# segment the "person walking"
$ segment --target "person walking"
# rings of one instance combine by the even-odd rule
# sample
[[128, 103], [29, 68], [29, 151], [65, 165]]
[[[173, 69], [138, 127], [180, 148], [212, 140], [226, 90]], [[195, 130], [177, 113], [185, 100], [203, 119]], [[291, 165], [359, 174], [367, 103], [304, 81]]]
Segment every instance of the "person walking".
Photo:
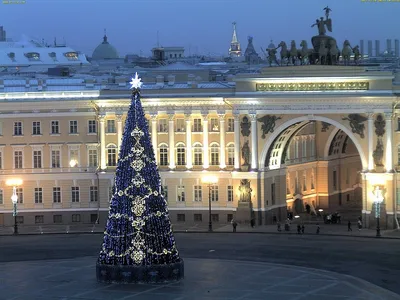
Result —
[[238, 224], [237, 223], [233, 218], [231, 222], [233, 229], [234, 234], [236, 232], [236, 228]]
[[317, 227], [316, 234], [319, 234], [320, 232], [320, 226], [317, 222]]
[[301, 229], [302, 234], [306, 233], [305, 232], [305, 228], [304, 224], [302, 224]]
[[352, 221], [348, 221], [348, 232], [352, 231], [351, 222]]
[[253, 217], [250, 222], [251, 227], [254, 228], [255, 226], [255, 220]]

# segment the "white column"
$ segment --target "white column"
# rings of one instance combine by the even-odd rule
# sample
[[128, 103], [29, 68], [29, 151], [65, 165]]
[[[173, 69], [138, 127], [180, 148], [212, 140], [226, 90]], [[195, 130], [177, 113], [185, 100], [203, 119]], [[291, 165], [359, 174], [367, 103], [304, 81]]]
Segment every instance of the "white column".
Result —
[[203, 160], [203, 167], [204, 169], [208, 169], [209, 167], [209, 148], [208, 129], [208, 115], [204, 113], [203, 118]]
[[385, 114], [386, 124], [386, 150], [385, 148], [386, 154], [386, 171], [389, 172], [393, 170], [393, 162], [392, 135], [393, 137], [392, 128], [392, 115], [390, 112], [389, 114]]
[[373, 141], [374, 125], [374, 115], [372, 114], [368, 114], [368, 169], [369, 171], [374, 170], [374, 161], [373, 157], [374, 147]]
[[107, 166], [106, 165], [106, 154], [105, 135], [105, 116], [103, 115], [99, 115], [98, 120], [99, 118], [100, 136], [100, 168], [101, 170], [105, 170]]
[[187, 169], [191, 169], [193, 168], [193, 164], [192, 160], [193, 156], [192, 149], [192, 136], [191, 119], [191, 115], [189, 114], [185, 114], [186, 128], [186, 167]]
[[225, 114], [220, 114], [219, 116], [219, 120], [220, 144], [220, 167], [221, 169], [225, 169], [226, 167], [226, 157], [225, 152], [226, 154], [225, 137]]
[[123, 130], [122, 119], [123, 115], [122, 114], [118, 114], [116, 115], [117, 125], [117, 141], [118, 153], [119, 153], [122, 142]]
[[240, 115], [238, 114], [234, 114], [234, 168], [235, 170], [239, 170], [240, 168]]
[[256, 114], [252, 114], [250, 115], [251, 119], [251, 145], [252, 143], [251, 152], [251, 169], [253, 170], [257, 170], [258, 168], [258, 146], [257, 127], [257, 116]]
[[151, 132], [151, 136], [153, 148], [154, 153], [156, 162], [158, 165], [159, 161], [158, 153], [157, 134], [157, 114], [152, 114], [151, 117], [151, 125], [152, 123]]
[[175, 141], [174, 136], [175, 138], [174, 123], [174, 114], [169, 114], [169, 126], [168, 130], [169, 140], [169, 167], [170, 169], [174, 169], [176, 168], [175, 161]]

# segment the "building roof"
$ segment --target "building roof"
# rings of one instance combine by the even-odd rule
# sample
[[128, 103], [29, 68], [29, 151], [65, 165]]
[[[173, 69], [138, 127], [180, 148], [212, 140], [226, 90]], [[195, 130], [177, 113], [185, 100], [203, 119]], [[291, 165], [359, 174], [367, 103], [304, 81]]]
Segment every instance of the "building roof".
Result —
[[115, 47], [111, 45], [108, 41], [107, 35], [104, 35], [103, 40], [103, 42], [97, 46], [93, 52], [92, 57], [93, 60], [116, 59], [119, 58], [118, 52], [117, 51]]

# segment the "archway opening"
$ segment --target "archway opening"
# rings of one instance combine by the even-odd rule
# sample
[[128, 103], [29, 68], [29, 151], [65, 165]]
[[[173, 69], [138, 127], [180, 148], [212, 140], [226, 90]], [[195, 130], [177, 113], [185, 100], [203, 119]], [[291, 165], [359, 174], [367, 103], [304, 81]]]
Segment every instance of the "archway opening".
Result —
[[288, 216], [290, 218], [297, 217], [298, 222], [329, 223], [357, 222], [362, 210], [362, 185], [360, 173], [363, 169], [362, 157], [357, 146], [351, 137], [343, 130], [324, 121], [316, 120], [311, 121], [303, 119], [289, 125], [278, 132], [269, 143], [269, 147], [263, 160], [263, 181], [264, 219], [266, 224], [271, 224], [277, 215], [276, 207], [285, 207], [287, 213], [281, 213], [277, 219], [284, 222]]

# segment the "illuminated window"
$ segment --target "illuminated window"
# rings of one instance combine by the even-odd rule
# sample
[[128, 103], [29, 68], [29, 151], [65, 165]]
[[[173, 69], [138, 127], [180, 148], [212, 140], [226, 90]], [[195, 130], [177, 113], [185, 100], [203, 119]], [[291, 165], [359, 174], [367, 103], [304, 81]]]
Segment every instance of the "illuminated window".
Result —
[[111, 146], [107, 147], [107, 166], [116, 166], [117, 164], [117, 147], [114, 145], [109, 145]]
[[159, 150], [159, 164], [162, 166], [167, 166], [168, 164], [168, 146], [165, 144], [161, 144]]
[[183, 143], [179, 143], [177, 146], [177, 165], [181, 166], [185, 165], [185, 159], [186, 155], [185, 150], [185, 145]]
[[31, 52], [23, 54], [26, 56], [24, 57], [27, 57], [29, 61], [40, 61], [40, 54], [36, 52]]
[[214, 143], [215, 144], [212, 144], [210, 148], [211, 160], [211, 165], [219, 165], [219, 148], [218, 144]]
[[203, 201], [202, 200], [202, 186], [198, 185], [195, 185], [194, 188], [194, 201], [199, 202]]
[[195, 166], [199, 166], [202, 165], [203, 148], [201, 144], [199, 143], [197, 143], [193, 146], [194, 150], [194, 164]]
[[79, 57], [77, 52], [66, 52], [68, 53], [64, 53], [64, 56], [70, 61], [75, 61], [79, 60]]
[[184, 202], [185, 200], [185, 191], [184, 186], [177, 186], [177, 201], [180, 202]]
[[235, 152], [234, 148], [234, 144], [230, 144], [227, 148], [228, 164], [229, 166], [233, 166], [234, 164], [234, 155], [235, 157], [234, 152]]

